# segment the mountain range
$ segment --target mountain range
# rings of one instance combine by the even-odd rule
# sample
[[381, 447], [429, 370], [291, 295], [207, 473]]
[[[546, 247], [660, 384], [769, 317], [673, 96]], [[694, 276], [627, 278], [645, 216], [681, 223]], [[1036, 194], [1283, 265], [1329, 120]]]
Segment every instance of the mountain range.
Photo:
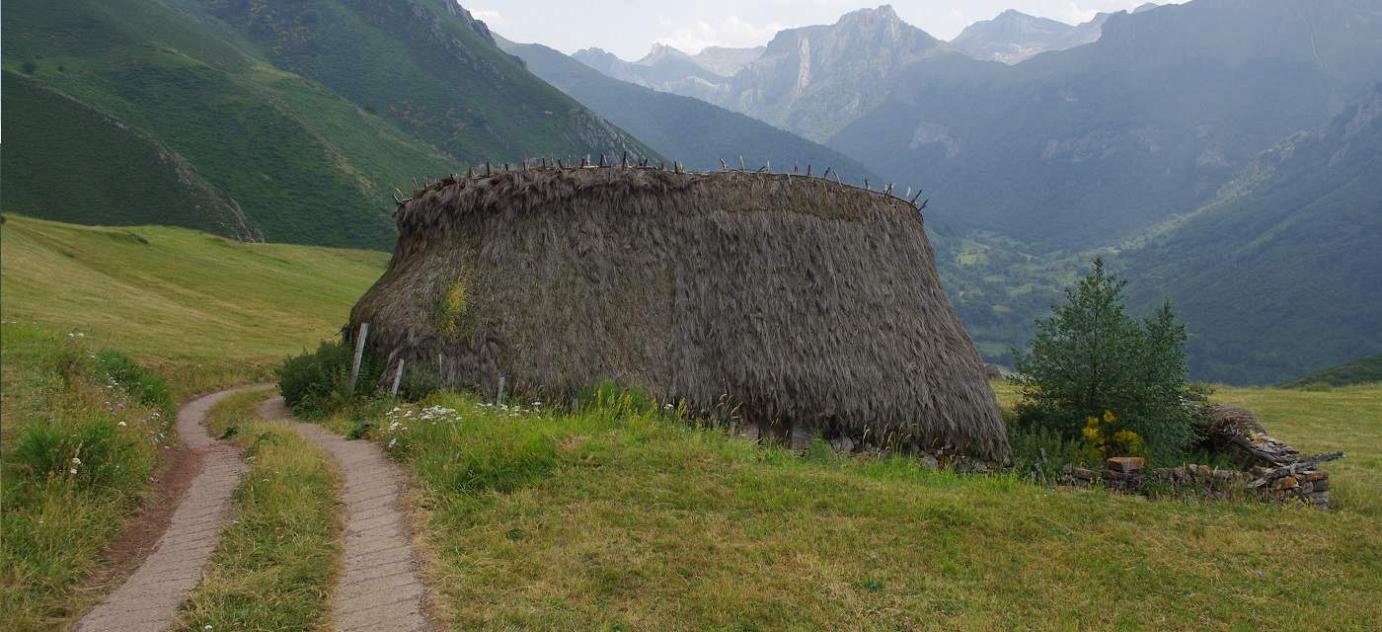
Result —
[[1103, 25], [1111, 14], [1101, 13], [1091, 20], [1079, 25], [1071, 25], [1047, 18], [1037, 17], [1010, 9], [992, 19], [975, 23], [963, 30], [949, 45], [974, 59], [996, 61], [1008, 64], [1017, 64], [1043, 52], [1067, 49], [1097, 41], [1102, 34]]
[[500, 48], [520, 58], [531, 72], [564, 92], [609, 121], [628, 131], [662, 155], [673, 156], [693, 169], [717, 170], [724, 164], [740, 165], [740, 161], [755, 168], [772, 165], [774, 169], [813, 168], [819, 174], [829, 168], [852, 181], [881, 180], [858, 162], [838, 152], [739, 113], [730, 111], [697, 99], [664, 92], [612, 78], [556, 50], [536, 44], [517, 44], [497, 37]]

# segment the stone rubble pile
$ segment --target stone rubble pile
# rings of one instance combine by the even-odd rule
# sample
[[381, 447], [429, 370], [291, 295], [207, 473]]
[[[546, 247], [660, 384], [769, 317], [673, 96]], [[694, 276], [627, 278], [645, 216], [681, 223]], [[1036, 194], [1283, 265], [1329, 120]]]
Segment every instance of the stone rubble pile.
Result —
[[1065, 485], [1084, 487], [1100, 486], [1129, 493], [1190, 495], [1219, 500], [1238, 497], [1257, 498], [1268, 501], [1283, 502], [1295, 500], [1321, 508], [1329, 507], [1329, 473], [1319, 468], [1322, 463], [1344, 457], [1342, 453], [1331, 453], [1307, 457], [1288, 445], [1270, 436], [1251, 412], [1236, 406], [1218, 405], [1207, 408], [1204, 418], [1208, 421], [1201, 429], [1216, 451], [1234, 456], [1246, 469], [1217, 469], [1208, 465], [1190, 464], [1173, 468], [1146, 469], [1144, 459], [1133, 457], [1119, 457], [1108, 459], [1100, 470], [1066, 465], [1059, 482]]

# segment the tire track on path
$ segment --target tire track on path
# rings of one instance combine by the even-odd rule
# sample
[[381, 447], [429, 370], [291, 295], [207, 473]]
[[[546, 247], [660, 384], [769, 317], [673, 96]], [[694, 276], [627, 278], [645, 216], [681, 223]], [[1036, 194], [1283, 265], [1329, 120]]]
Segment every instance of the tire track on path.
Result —
[[404, 478], [398, 467], [373, 443], [366, 441], [349, 441], [317, 425], [295, 421], [281, 397], [273, 397], [260, 406], [260, 416], [267, 420], [285, 420], [305, 438], [326, 450], [336, 463], [343, 477], [342, 497], [346, 513], [343, 550], [344, 572], [334, 591], [331, 604], [333, 628], [340, 631], [421, 632], [433, 629], [426, 612], [427, 590], [422, 580], [418, 560], [411, 547], [411, 534], [402, 500]]
[[218, 540], [222, 528], [230, 518], [233, 509], [232, 495], [245, 469], [239, 448], [211, 437], [205, 425], [207, 414], [216, 403], [234, 393], [264, 386], [260, 385], [236, 388], [213, 393], [191, 401], [179, 410], [175, 429], [182, 443], [200, 457], [200, 468], [173, 513], [168, 526], [150, 555], [122, 584], [82, 618], [75, 629], [79, 632], [155, 632], [166, 629], [173, 623], [179, 605], [197, 584]]

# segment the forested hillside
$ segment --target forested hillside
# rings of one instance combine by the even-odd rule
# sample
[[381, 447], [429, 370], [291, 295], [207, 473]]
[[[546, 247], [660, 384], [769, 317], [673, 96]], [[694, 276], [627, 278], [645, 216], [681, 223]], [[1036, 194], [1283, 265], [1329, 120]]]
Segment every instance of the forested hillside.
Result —
[[1293, 135], [1262, 155], [1211, 204], [1165, 228], [1163, 233], [1124, 256], [1134, 282], [1131, 290], [1146, 307], [1168, 294], [1184, 314], [1192, 334], [1189, 345], [1191, 370], [1201, 377], [1240, 383], [1274, 383], [1371, 353], [1382, 353], [1382, 176], [1382, 92], [1380, 85], [1367, 100], [1346, 109], [1327, 128]]
[[[482, 27], [451, 2], [421, 0], [270, 3], [209, 0], [12, 0], [5, 5], [3, 44], [6, 110], [44, 113], [49, 124], [18, 129], [15, 116], [6, 116], [3, 153], [5, 211], [103, 224], [126, 224], [158, 221], [277, 241], [386, 248], [392, 244], [391, 192], [422, 177], [443, 175], [476, 160], [517, 161], [528, 156], [632, 151], [636, 156], [648, 153], [642, 145], [524, 70], [519, 62], [497, 50]], [[54, 195], [59, 177], [75, 184], [96, 170], [103, 173], [82, 194]]]

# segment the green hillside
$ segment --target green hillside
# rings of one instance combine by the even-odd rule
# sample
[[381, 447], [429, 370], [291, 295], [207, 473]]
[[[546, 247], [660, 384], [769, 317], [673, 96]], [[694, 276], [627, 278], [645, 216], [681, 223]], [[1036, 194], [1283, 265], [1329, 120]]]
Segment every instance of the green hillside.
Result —
[[538, 44], [518, 44], [500, 40], [499, 47], [523, 60], [530, 71], [643, 141], [663, 155], [696, 169], [713, 170], [721, 168], [721, 159], [737, 167], [740, 155], [754, 169], [771, 162], [774, 170], [791, 170], [794, 164], [804, 170], [811, 164], [818, 175], [828, 168], [852, 182], [860, 183], [867, 178], [878, 184], [880, 178], [854, 160], [828, 148], [751, 118], [693, 98], [661, 92], [612, 78], [560, 52]]
[[[582, 154], [637, 146], [633, 140], [531, 75], [478, 34], [462, 14], [444, 11], [445, 5], [395, 0], [365, 3], [333, 2], [278, 4], [260, 13], [269, 25], [236, 21], [246, 4], [172, 0], [80, 0], [58, 4], [44, 0], [12, 0], [4, 6], [3, 65], [7, 72], [25, 74], [48, 93], [5, 79], [6, 105], [20, 112], [43, 108], [42, 97], [71, 99], [85, 107], [83, 117], [57, 124], [68, 138], [100, 119], [181, 157], [180, 171], [195, 174], [244, 212], [252, 229], [271, 241], [387, 248], [392, 244], [391, 192], [420, 179], [458, 170], [466, 160], [514, 161], [539, 153]], [[218, 224], [190, 215], [185, 198], [206, 196], [185, 191], [152, 196], [133, 211], [118, 195], [108, 205], [67, 203], [51, 189], [54, 174], [78, 174], [95, 160], [135, 150], [99, 146], [86, 153], [60, 152], [47, 147], [44, 127], [10, 135], [31, 121], [7, 115], [3, 153], [4, 203], [17, 200], [25, 213], [105, 224], [128, 224], [166, 217], [191, 226], [218, 229]], [[132, 168], [129, 189], [166, 189], [167, 176]], [[305, 49], [266, 39], [289, 18]], [[306, 52], [332, 45], [330, 58], [350, 66], [314, 65]], [[92, 135], [99, 145], [121, 144], [110, 133]], [[454, 70], [468, 64], [490, 70], [476, 74]], [[455, 97], [452, 111], [437, 106]], [[356, 83], [343, 79], [347, 66]]]
[[599, 152], [645, 154], [647, 149], [527, 71], [519, 62], [499, 50], [488, 30], [451, 0], [314, 0], [266, 3], [225, 0], [196, 0], [251, 41], [275, 65], [316, 81], [440, 149], [457, 161], [518, 161], [534, 155], [573, 156]]
[[1313, 373], [1287, 382], [1283, 386], [1287, 388], [1302, 388], [1321, 385], [1336, 386], [1346, 386], [1360, 384], [1382, 383], [1382, 353], [1357, 359], [1338, 366]]
[[252, 374], [292, 353], [336, 334], [347, 319], [350, 306], [382, 272], [388, 260], [384, 253], [276, 244], [248, 244], [181, 228], [142, 226], [123, 228], [86, 227], [8, 215], [0, 229], [0, 295], [4, 321], [51, 331], [80, 333], [89, 344], [121, 348], [138, 360], [164, 370], [182, 387], [235, 375]]
[[1122, 256], [1132, 282], [1130, 290], [1134, 300], [1148, 307], [1168, 293], [1183, 315], [1192, 335], [1187, 349], [1193, 374], [1232, 383], [1277, 383], [1309, 371], [1331, 367], [1358, 356], [1382, 352], [1382, 256], [1382, 213], [1382, 89], [1381, 85], [1370, 98], [1347, 109], [1325, 129], [1292, 136], [1261, 156], [1209, 206], [1164, 228], [1161, 234]]
[[90, 223], [183, 225], [229, 235], [242, 240], [261, 238], [231, 198], [201, 177], [186, 160], [151, 137], [21, 74], [4, 71], [3, 110], [5, 114], [3, 157], [6, 175], [3, 200], [6, 211], [45, 216], [70, 222]]

